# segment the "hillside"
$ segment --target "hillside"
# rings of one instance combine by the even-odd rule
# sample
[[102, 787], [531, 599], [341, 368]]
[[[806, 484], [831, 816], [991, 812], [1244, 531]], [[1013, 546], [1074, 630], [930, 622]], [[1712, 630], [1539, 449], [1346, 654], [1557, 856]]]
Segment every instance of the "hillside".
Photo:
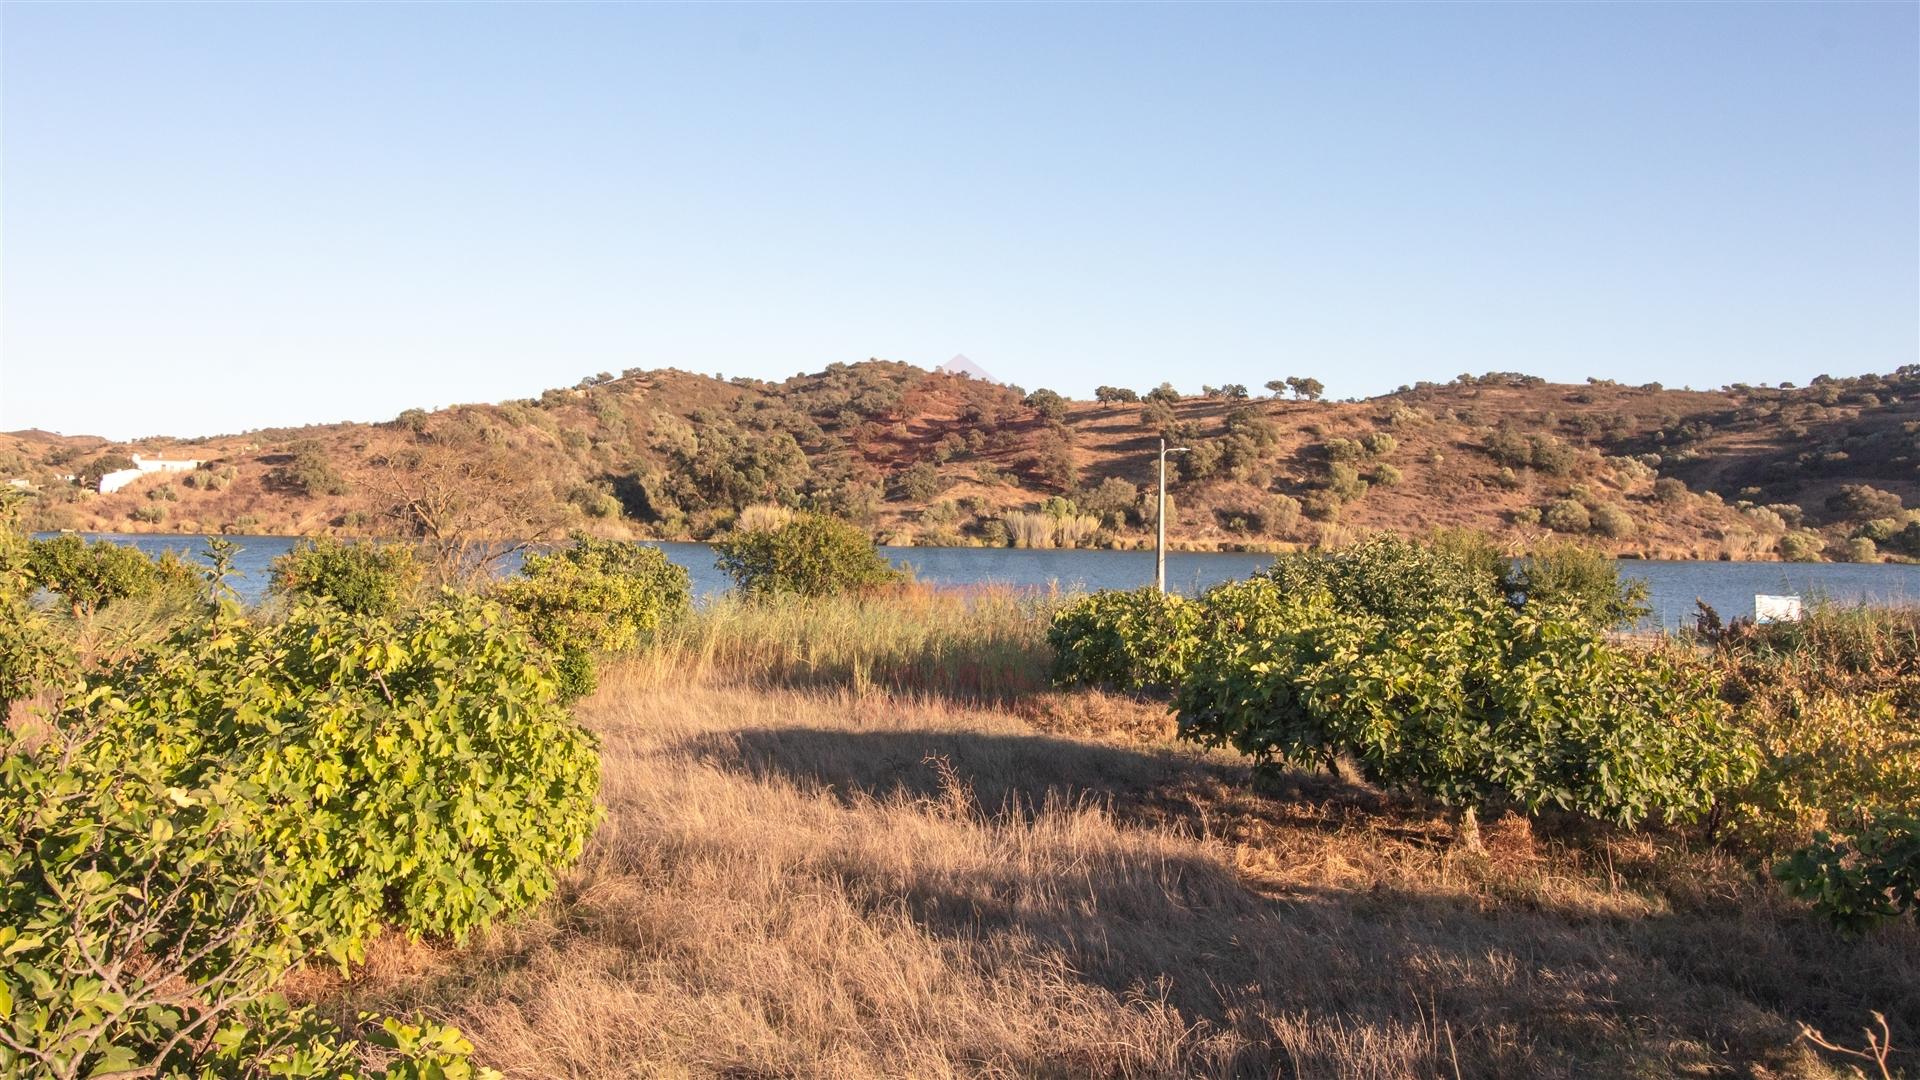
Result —
[[[31, 491], [33, 524], [44, 529], [295, 534], [548, 536], [573, 527], [621, 537], [703, 538], [727, 529], [740, 508], [772, 502], [851, 517], [891, 543], [1139, 546], [1150, 542], [1154, 453], [1161, 433], [1194, 449], [1175, 460], [1173, 534], [1179, 547], [1251, 547], [1329, 542], [1372, 529], [1417, 532], [1441, 525], [1489, 530], [1519, 548], [1559, 532], [1628, 555], [1701, 558], [1875, 558], [1920, 556], [1920, 524], [1909, 528], [1905, 503], [1920, 503], [1920, 368], [1781, 388], [1737, 386], [1706, 392], [1595, 381], [1574, 386], [1503, 373], [1411, 387], [1364, 401], [1296, 400], [1303, 393], [1247, 398], [1238, 386], [1193, 396], [1102, 388], [1101, 401], [1075, 401], [886, 361], [867, 361], [776, 382], [708, 377], [670, 369], [601, 375], [533, 399], [405, 412], [393, 421], [118, 443], [28, 430], [0, 435], [0, 475]], [[88, 486], [135, 455], [203, 460], [193, 472], [145, 476], [107, 495]]]

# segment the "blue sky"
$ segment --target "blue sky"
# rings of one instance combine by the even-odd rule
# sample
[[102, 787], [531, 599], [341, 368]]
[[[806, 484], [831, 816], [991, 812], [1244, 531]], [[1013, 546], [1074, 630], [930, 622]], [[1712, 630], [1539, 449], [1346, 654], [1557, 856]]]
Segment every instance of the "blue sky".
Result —
[[297, 422], [388, 418], [405, 407], [525, 396], [602, 370], [660, 366], [776, 378], [875, 355], [931, 366], [961, 351], [1004, 379], [1085, 396], [1097, 384], [1185, 386], [1314, 374], [1338, 397], [1489, 369], [1705, 386], [1885, 370], [1920, 360], [1920, 13], [1913, 4], [1091, 6], [109, 5], [8, 5], [0, 10], [0, 425], [131, 436], [210, 433]]

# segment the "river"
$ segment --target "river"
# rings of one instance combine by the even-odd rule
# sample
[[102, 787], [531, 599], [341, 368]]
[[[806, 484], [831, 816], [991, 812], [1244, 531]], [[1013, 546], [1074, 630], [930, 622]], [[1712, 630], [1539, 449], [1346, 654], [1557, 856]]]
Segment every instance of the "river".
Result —
[[[1690, 619], [1700, 598], [1727, 617], [1752, 614], [1755, 594], [1793, 594], [1845, 603], [1920, 603], [1920, 565], [1622, 560], [1623, 575], [1648, 581], [1655, 622], [1670, 628]], [[1038, 550], [1003, 548], [885, 548], [880, 550], [897, 565], [910, 568], [918, 580], [937, 585], [995, 585], [1072, 590], [1137, 587], [1153, 581], [1153, 555], [1150, 551]], [[1271, 556], [1257, 554], [1169, 552], [1168, 587], [1191, 594], [1224, 580], [1245, 577], [1269, 564]], [[290, 537], [228, 536], [238, 547], [236, 588], [244, 600], [255, 601], [265, 592], [269, 563], [298, 542]], [[715, 568], [711, 547], [702, 543], [657, 542], [672, 561], [689, 569], [696, 597], [725, 592], [731, 583]], [[200, 536], [139, 534], [86, 534], [88, 538], [127, 543], [153, 555], [171, 549], [197, 558], [205, 548]]]

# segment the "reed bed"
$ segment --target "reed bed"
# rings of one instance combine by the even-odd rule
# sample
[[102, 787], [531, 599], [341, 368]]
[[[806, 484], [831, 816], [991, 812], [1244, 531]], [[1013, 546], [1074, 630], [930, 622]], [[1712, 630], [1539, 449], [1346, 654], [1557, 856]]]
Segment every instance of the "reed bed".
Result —
[[653, 687], [719, 679], [783, 686], [847, 686], [863, 693], [875, 689], [983, 701], [1004, 701], [1046, 688], [1048, 656], [1045, 634], [1052, 613], [1064, 598], [1061, 593], [997, 588], [956, 590], [918, 585], [829, 598], [723, 596], [661, 632], [653, 647], [631, 659], [633, 677]]

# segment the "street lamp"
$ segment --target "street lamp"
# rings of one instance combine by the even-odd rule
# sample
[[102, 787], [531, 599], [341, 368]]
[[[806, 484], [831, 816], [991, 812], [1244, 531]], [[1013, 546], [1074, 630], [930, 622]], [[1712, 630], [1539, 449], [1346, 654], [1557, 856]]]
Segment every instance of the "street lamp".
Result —
[[1158, 472], [1156, 562], [1156, 588], [1163, 595], [1166, 591], [1165, 547], [1166, 543], [1166, 460], [1168, 453], [1190, 452], [1190, 447], [1168, 447], [1164, 436], [1159, 439]]

